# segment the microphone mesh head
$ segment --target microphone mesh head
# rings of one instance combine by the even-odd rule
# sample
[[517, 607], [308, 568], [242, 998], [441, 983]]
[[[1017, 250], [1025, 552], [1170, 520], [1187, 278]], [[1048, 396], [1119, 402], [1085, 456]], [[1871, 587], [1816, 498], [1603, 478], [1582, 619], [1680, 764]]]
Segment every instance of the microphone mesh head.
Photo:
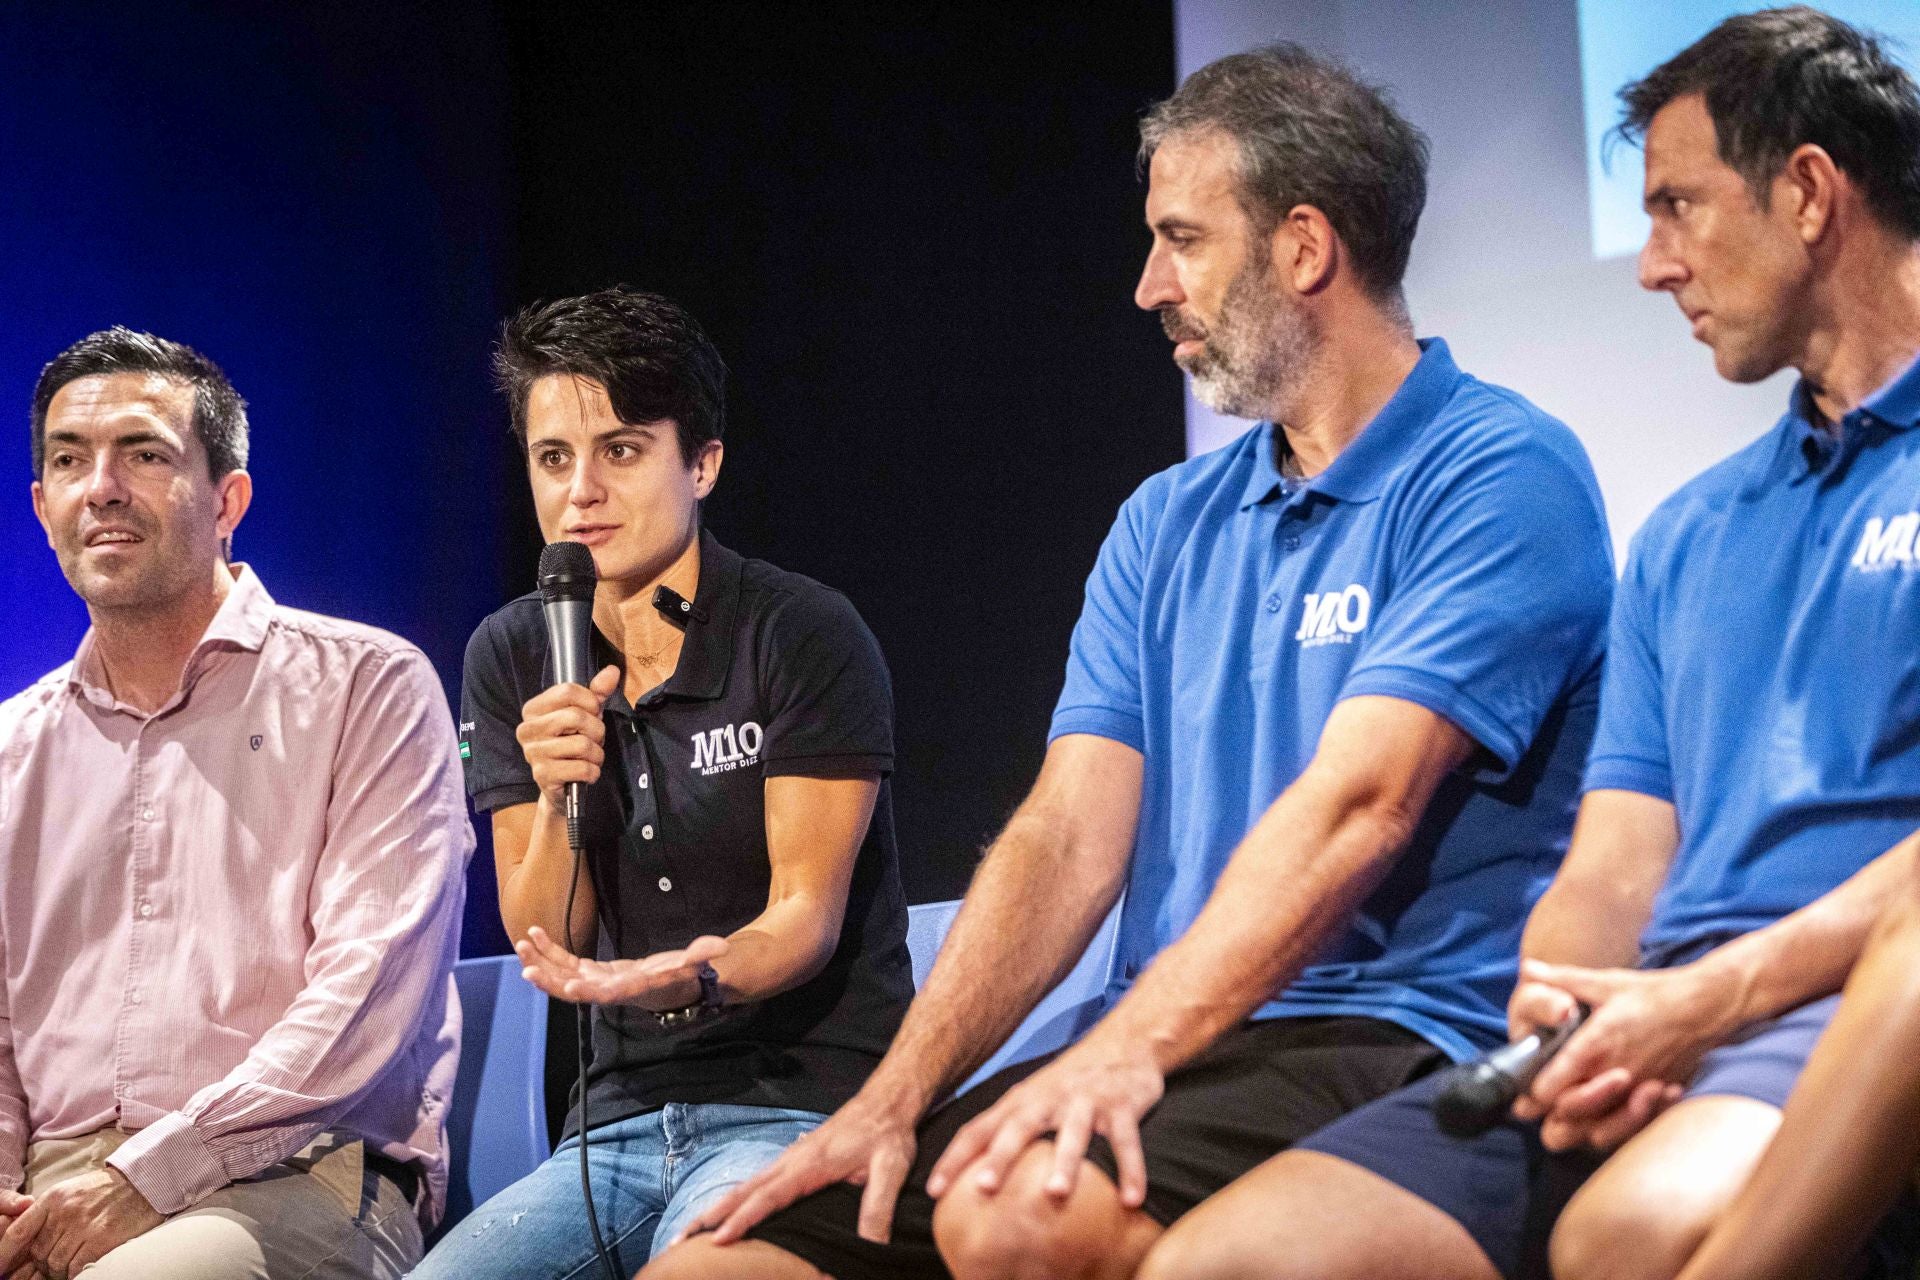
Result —
[[540, 592], [545, 600], [586, 598], [592, 595], [597, 576], [590, 550], [578, 542], [560, 541], [545, 545], [540, 556], [537, 579]]
[[1432, 1104], [1432, 1112], [1438, 1127], [1449, 1136], [1462, 1139], [1477, 1137], [1491, 1129], [1502, 1120], [1517, 1097], [1518, 1090], [1512, 1087], [1512, 1081], [1481, 1063], [1470, 1063], [1451, 1069]]

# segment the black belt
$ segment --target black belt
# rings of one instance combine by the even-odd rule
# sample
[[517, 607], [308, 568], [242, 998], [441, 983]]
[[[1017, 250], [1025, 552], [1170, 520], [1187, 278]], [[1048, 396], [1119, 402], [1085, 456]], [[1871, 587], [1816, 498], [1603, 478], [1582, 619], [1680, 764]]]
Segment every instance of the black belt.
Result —
[[364, 1153], [364, 1164], [367, 1169], [384, 1177], [395, 1184], [409, 1204], [414, 1204], [420, 1187], [420, 1170], [415, 1164], [400, 1161], [366, 1147]]

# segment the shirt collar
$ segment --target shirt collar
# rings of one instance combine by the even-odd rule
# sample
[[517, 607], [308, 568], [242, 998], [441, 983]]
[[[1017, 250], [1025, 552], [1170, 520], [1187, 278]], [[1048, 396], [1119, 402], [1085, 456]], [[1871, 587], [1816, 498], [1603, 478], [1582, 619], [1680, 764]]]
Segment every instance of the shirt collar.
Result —
[[1251, 441], [1257, 453], [1242, 499], [1241, 509], [1293, 492], [1314, 492], [1339, 501], [1364, 502], [1377, 497], [1405, 454], [1407, 445], [1433, 420], [1463, 378], [1443, 338], [1420, 340], [1421, 358], [1388, 402], [1323, 472], [1309, 479], [1285, 482], [1277, 466], [1274, 424], [1263, 422]]
[[[1781, 478], [1793, 485], [1823, 472], [1843, 442], [1818, 423], [1822, 421], [1805, 378], [1796, 381], [1790, 393], [1788, 410], [1776, 425], [1775, 449], [1764, 452], [1744, 491], [1751, 497]], [[1842, 417], [1843, 435], [1870, 421], [1894, 430], [1908, 430], [1920, 425], [1920, 358]]]
[[1920, 425], [1920, 359], [1916, 359], [1907, 368], [1881, 388], [1866, 398], [1855, 412], [1869, 415], [1880, 422], [1895, 429], [1905, 430]]
[[[272, 598], [254, 571], [244, 563], [233, 563], [234, 582], [203, 635], [188, 658], [182, 672], [181, 690], [190, 687], [208, 655], [225, 647], [257, 652], [263, 647], [275, 606]], [[83, 637], [69, 671], [69, 687], [83, 693], [100, 705], [113, 706], [115, 701], [106, 686], [94, 628], [90, 627]]]
[[736, 618], [744, 558], [722, 545], [704, 528], [700, 536], [700, 576], [686, 623], [680, 656], [672, 676], [644, 700], [671, 697], [706, 700], [723, 695], [732, 663]]

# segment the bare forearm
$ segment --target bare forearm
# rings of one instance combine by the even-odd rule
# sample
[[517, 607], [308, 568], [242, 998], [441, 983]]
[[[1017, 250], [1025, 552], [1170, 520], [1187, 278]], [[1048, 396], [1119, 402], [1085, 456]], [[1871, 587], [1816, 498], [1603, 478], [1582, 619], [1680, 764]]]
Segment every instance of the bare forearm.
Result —
[[760, 916], [727, 937], [728, 952], [713, 962], [725, 1003], [747, 1003], [767, 999], [802, 984], [817, 975], [832, 956], [839, 938], [842, 910], [831, 910], [829, 905], [810, 895], [798, 895], [772, 902]]
[[1536, 905], [1527, 923], [1521, 949], [1523, 958], [1593, 968], [1633, 967], [1637, 960], [1640, 935], [1649, 919], [1643, 895], [1631, 890], [1590, 880], [1561, 878], [1553, 883]]
[[1696, 963], [1703, 978], [1713, 982], [1736, 1008], [1740, 1025], [1777, 1015], [1807, 1001], [1840, 990], [1860, 956], [1886, 902], [1908, 891], [1914, 877], [1917, 839], [1909, 838], [1809, 905], [1768, 926], [1731, 941]]
[[1365, 806], [1344, 805], [1299, 786], [1271, 808], [1237, 850], [1202, 912], [1183, 936], [1163, 952], [1093, 1034], [1148, 1045], [1162, 1072], [1169, 1072], [1191, 1060], [1296, 977], [1379, 882], [1410, 835], [1414, 824], [1405, 817]]
[[[569, 888], [575, 873], [575, 858], [568, 844], [564, 816], [543, 797], [535, 804], [525, 838], [525, 851], [517, 863], [503, 868], [499, 880], [499, 899], [503, 923], [511, 939], [524, 938], [529, 927], [537, 925], [578, 953], [592, 955], [597, 935], [596, 898], [583, 858], [580, 862], [569, 935], [567, 911]], [[496, 826], [496, 842], [503, 837]]]
[[1076, 858], [1055, 822], [1043, 814], [1018, 814], [983, 861], [925, 987], [911, 1006], [900, 1033], [863, 1094], [916, 1115], [958, 1085], [1004, 1041], [1080, 956], [1118, 895], [1125, 861], [1091, 872]]

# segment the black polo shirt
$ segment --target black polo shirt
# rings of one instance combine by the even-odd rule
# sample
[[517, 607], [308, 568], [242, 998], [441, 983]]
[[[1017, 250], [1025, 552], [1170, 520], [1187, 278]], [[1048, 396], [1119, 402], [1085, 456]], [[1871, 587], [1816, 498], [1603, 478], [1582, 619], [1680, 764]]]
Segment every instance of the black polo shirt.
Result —
[[[649, 1010], [595, 1006], [588, 1090], [590, 1128], [673, 1103], [722, 1102], [832, 1112], [858, 1089], [887, 1048], [913, 991], [887, 777], [892, 767], [892, 704], [888, 673], [877, 643], [846, 597], [807, 578], [738, 555], [702, 534], [699, 587], [682, 610], [686, 637], [673, 676], [633, 707], [618, 690], [605, 706], [607, 759], [600, 778], [587, 792], [581, 828], [600, 913], [599, 958], [637, 958], [684, 946], [700, 934], [728, 935], [766, 909], [770, 882], [763, 782], [768, 776], [883, 777], [873, 817], [857, 857], [838, 948], [822, 971], [795, 989], [688, 1026], [664, 1030]], [[464, 663], [461, 738], [469, 794], [482, 812], [533, 802], [539, 793], [515, 736], [523, 704], [548, 685], [546, 632], [539, 595], [530, 593], [486, 618], [471, 638]], [[596, 633], [596, 667], [622, 661], [609, 643]]]

